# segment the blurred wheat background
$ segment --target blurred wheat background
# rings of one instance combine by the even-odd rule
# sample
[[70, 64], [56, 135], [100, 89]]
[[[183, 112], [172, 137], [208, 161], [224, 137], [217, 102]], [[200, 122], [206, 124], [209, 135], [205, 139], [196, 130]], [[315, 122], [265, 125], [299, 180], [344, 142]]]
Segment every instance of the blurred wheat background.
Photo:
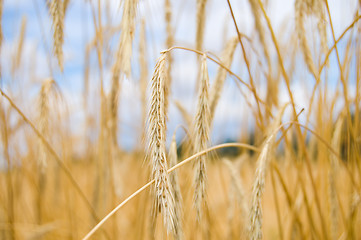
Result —
[[336, 239], [360, 239], [361, 149], [361, 44], [360, 1], [314, 0], [222, 0], [155, 0], [0, 0], [0, 143], [0, 239]]

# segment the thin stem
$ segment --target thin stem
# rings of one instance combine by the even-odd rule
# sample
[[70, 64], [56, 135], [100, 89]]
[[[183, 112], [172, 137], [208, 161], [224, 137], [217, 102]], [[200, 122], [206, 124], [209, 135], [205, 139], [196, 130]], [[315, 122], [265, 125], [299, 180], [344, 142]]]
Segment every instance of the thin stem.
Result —
[[[188, 48], [179, 46], [174, 46], [170, 48], [161, 52], [162, 53], [168, 52], [173, 50], [175, 49], [179, 49], [193, 52], [200, 55], [205, 55], [208, 59], [212, 61], [221, 67], [225, 70], [231, 75], [233, 76], [249, 89], [252, 93], [254, 91], [252, 86], [251, 86], [244, 81], [237, 75], [233, 72], [227, 67], [219, 61], [214, 58], [210, 56], [206, 53], [198, 50]], [[258, 101], [264, 105], [266, 105], [266, 103], [261, 99], [257, 96], [256, 95], [257, 101]]]
[[[259, 149], [253, 146], [247, 144], [239, 143], [227, 143], [223, 144], [217, 145], [195, 154], [179, 163], [166, 171], [170, 173], [191, 161], [202, 155], [215, 150], [228, 147], [235, 147], [246, 148], [259, 153]], [[113, 215], [123, 206], [132, 199], [150, 186], [156, 181], [153, 179], [140, 188], [135, 192], [127, 198], [116, 207], [99, 222], [82, 240], [87, 240]], [[283, 128], [284, 126], [289, 125], [296, 124], [305, 128], [313, 133], [315, 132], [299, 123], [294, 121], [290, 121], [280, 125], [272, 134], [275, 134]], [[338, 156], [334, 150], [330, 151], [337, 156]]]
[[330, 26], [334, 43], [334, 47], [336, 52], [338, 66], [340, 71], [340, 79], [343, 86], [343, 90], [345, 103], [347, 115], [347, 122], [348, 122], [347, 126], [347, 131], [351, 136], [354, 140], [355, 137], [353, 131], [351, 131], [352, 124], [350, 111], [349, 107], [348, 94], [347, 84], [345, 79], [344, 77], [342, 65], [340, 59], [338, 48], [336, 43], [336, 39], [333, 26], [332, 20], [329, 8], [328, 1], [329, 0], [325, 0], [326, 7], [328, 15], [330, 22]]
[[[274, 162], [271, 162], [272, 169], [271, 172], [272, 175], [274, 170], [275, 171], [277, 175], [282, 188], [286, 196], [287, 203], [289, 208], [292, 212], [292, 215], [298, 226], [299, 226], [302, 238], [300, 239], [304, 239], [304, 234], [302, 230], [302, 224], [300, 218], [300, 217], [297, 211], [295, 211], [295, 204], [287, 187], [284, 179], [283, 178], [279, 168], [278, 167]], [[308, 215], [309, 221], [313, 221], [309, 214]], [[318, 235], [316, 232], [316, 231], [317, 230], [313, 229], [317, 236]]]
[[[326, 226], [321, 210], [321, 206], [318, 193], [315, 182], [312, 172], [310, 160], [308, 156], [307, 150], [305, 144], [303, 140], [303, 136], [299, 125], [296, 129], [298, 140], [301, 146], [303, 154], [306, 160], [306, 166], [308, 174], [310, 178], [312, 187], [314, 194], [318, 213], [320, 218], [322, 229], [325, 239], [328, 239], [328, 236]], [[292, 92], [290, 88], [290, 81], [284, 66], [283, 61], [279, 48], [276, 37], [274, 32], [269, 18], [265, 10], [261, 0], [257, 0], [260, 6], [267, 23], [269, 29], [271, 34], [274, 45], [275, 46], [279, 61], [279, 66], [280, 64], [282, 74], [285, 80], [292, 106], [293, 112], [296, 122], [298, 122], [298, 118], [297, 115], [293, 96]]]
[[276, 187], [274, 176], [273, 169], [271, 169], [271, 179], [273, 190], [274, 201], [275, 203], [276, 213], [278, 225], [280, 238], [282, 240], [284, 239], [283, 234], [283, 229], [281, 221], [280, 213], [280, 209], [278, 199], [277, 185]]
[[4, 93], [2, 89], [0, 89], [0, 91], [1, 95], [7, 99], [10, 104], [18, 113], [23, 119], [32, 129], [35, 133], [40, 139], [49, 152], [54, 158], [59, 165], [63, 170], [76, 190], [79, 194], [82, 199], [86, 204], [93, 217], [96, 221], [99, 221], [95, 211], [83, 192], [78, 184], [72, 175], [70, 171], [64, 164], [53, 148], [52, 148], [50, 144], [45, 138], [33, 124], [23, 113], [11, 99]]
[[261, 129], [265, 128], [264, 127], [263, 123], [263, 119], [259, 104], [258, 99], [257, 93], [255, 88], [253, 79], [250, 68], [249, 62], [247, 58], [246, 52], [242, 41], [240, 32], [237, 25], [230, 2], [229, 0], [227, 0], [227, 1], [232, 18], [237, 32], [238, 39], [239, 41], [241, 46], [244, 59], [250, 79], [250, 82], [252, 89], [251, 89], [253, 93], [257, 103], [259, 117], [260, 119]]
[[330, 55], [335, 48], [336, 46], [339, 42], [346, 34], [350, 29], [352, 29], [355, 24], [361, 19], [361, 14], [354, 19], [354, 20], [343, 32], [339, 37], [334, 43], [333, 45], [328, 51], [323, 62], [320, 67], [318, 75], [320, 76], [322, 72], [322, 71], [326, 65], [328, 61]]
[[[230, 147], [235, 147], [246, 148], [256, 152], [260, 151], [259, 150], [259, 149], [250, 145], [246, 144], [238, 143], [227, 143], [223, 144], [217, 145], [216, 146], [209, 148], [194, 155], [184, 160], [166, 171], [170, 173], [184, 165], [200, 156], [212, 151], [223, 148]], [[150, 186], [156, 181], [153, 179], [147, 183], [132, 194], [122, 202], [116, 207], [97, 224], [83, 239], [83, 240], [87, 240], [113, 215], [123, 206], [132, 199]]]
[[12, 166], [10, 158], [9, 149], [8, 129], [7, 122], [5, 114], [5, 109], [0, 104], [1, 123], [2, 121], [3, 129], [3, 134], [2, 138], [4, 151], [4, 158], [5, 156], [7, 166], [6, 173], [7, 197], [7, 215], [9, 225], [10, 235], [10, 239], [16, 239], [14, 224], [15, 217], [14, 210], [14, 196], [13, 181]]

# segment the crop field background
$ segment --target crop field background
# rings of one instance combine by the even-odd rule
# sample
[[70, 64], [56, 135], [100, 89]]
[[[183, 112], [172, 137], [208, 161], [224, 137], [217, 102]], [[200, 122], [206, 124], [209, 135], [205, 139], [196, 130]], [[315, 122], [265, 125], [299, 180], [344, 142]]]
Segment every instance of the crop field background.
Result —
[[356, 0], [240, 0], [0, 0], [0, 239], [282, 239], [361, 239], [361, 29], [361, 2]]

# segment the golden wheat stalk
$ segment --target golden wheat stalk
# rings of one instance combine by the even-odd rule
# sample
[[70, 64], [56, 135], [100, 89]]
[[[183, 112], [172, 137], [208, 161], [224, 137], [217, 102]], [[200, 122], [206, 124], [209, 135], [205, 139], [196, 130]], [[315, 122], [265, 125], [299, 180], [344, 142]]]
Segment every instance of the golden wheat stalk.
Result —
[[[166, 46], [168, 49], [172, 47], [174, 43], [174, 34], [172, 24], [172, 10], [170, 0], [165, 0], [165, 7], [164, 5], [165, 12], [166, 32], [167, 33], [166, 42]], [[167, 55], [167, 80], [165, 84], [165, 108], [167, 111], [169, 105], [168, 100], [171, 88], [172, 81], [172, 77], [171, 75], [173, 60], [171, 52], [170, 51]]]
[[69, 6], [70, 0], [64, 0], [63, 5], [63, 11], [64, 17], [66, 14], [67, 10]]
[[[51, 104], [56, 100], [51, 97], [57, 97], [56, 92], [57, 88], [56, 82], [52, 78], [48, 78], [43, 81], [39, 95], [38, 102], [38, 118], [39, 130], [42, 135], [46, 138], [50, 138], [50, 128], [49, 124], [50, 118], [50, 112], [55, 110]], [[50, 158], [49, 152], [43, 143], [39, 138], [38, 143], [38, 157], [37, 162], [38, 176], [38, 186], [39, 190], [36, 196], [36, 218], [38, 224], [42, 224], [43, 220], [44, 210], [45, 210], [44, 205], [45, 190], [48, 181], [47, 180], [46, 173], [48, 162]]]
[[53, 34], [53, 44], [54, 54], [56, 55], [60, 69], [62, 72], [63, 70], [63, 49], [62, 49], [64, 41], [64, 15], [63, 0], [52, 0], [50, 6], [50, 14], [52, 18]]
[[321, 49], [324, 54], [327, 54], [328, 50], [327, 37], [326, 21], [325, 12], [323, 4], [324, 4], [323, 0], [314, 0], [314, 11], [317, 18], [317, 27], [319, 32]]
[[[15, 201], [16, 197], [15, 195], [14, 180], [13, 162], [11, 161], [9, 143], [9, 131], [8, 120], [6, 114], [6, 110], [2, 100], [0, 100], [0, 119], [1, 125], [0, 140], [2, 145], [2, 149], [1, 153], [4, 158], [6, 162], [6, 176], [5, 180], [6, 184], [6, 201], [5, 199], [1, 202], [5, 203], [6, 202], [5, 206], [6, 213], [2, 212], [0, 219], [8, 225], [8, 234], [4, 233], [2, 235], [5, 239], [7, 235], [9, 239], [17, 239], [17, 233], [15, 227]], [[5, 217], [4, 215], [8, 215]]]
[[[210, 117], [212, 123], [212, 119], [213, 120], [216, 108], [223, 89], [224, 84], [227, 74], [226, 70], [222, 67], [219, 67], [216, 77], [210, 91]], [[225, 67], [230, 68], [233, 58], [235, 50], [238, 44], [238, 39], [237, 37], [233, 37], [228, 41], [224, 50], [221, 57], [221, 61], [224, 65]]]
[[[46, 79], [43, 83], [40, 91], [39, 102], [39, 109], [38, 113], [39, 113], [38, 119], [39, 126], [39, 130], [42, 135], [47, 138], [49, 135], [49, 114], [50, 108], [49, 104], [50, 98], [50, 94], [55, 83], [54, 79], [49, 78], [51, 79]], [[39, 139], [39, 152], [38, 165], [42, 172], [45, 172], [45, 170], [47, 166], [47, 152], [43, 144]]]
[[139, 44], [139, 53], [140, 73], [140, 77], [139, 81], [140, 87], [142, 109], [141, 112], [142, 127], [141, 129], [142, 133], [141, 140], [143, 141], [145, 138], [145, 126], [146, 122], [147, 100], [146, 95], [147, 89], [148, 67], [148, 65], [146, 57], [146, 41], [145, 22], [143, 18], [141, 25], [139, 39], [140, 39]]
[[166, 150], [165, 146], [166, 140], [166, 123], [165, 104], [164, 106], [165, 99], [164, 86], [166, 79], [166, 72], [165, 65], [166, 53], [162, 53], [156, 64], [151, 83], [152, 89], [149, 116], [149, 130], [148, 137], [149, 135], [148, 155], [151, 159], [152, 167], [152, 175], [155, 180], [155, 185], [154, 189], [155, 199], [153, 208], [154, 220], [160, 211], [163, 215], [163, 221], [166, 226], [168, 231], [173, 231], [175, 227], [174, 200], [172, 192], [172, 187], [169, 180], [169, 176], [167, 172], [168, 166], [166, 155]]
[[115, 58], [115, 62], [112, 68], [112, 85], [110, 95], [110, 129], [112, 136], [113, 145], [115, 146], [117, 141], [116, 138], [117, 129], [118, 107], [118, 101], [120, 89], [120, 78], [122, 72], [128, 79], [130, 78], [131, 70], [132, 43], [133, 41], [135, 29], [135, 19], [138, 0], [124, 0], [123, 13], [121, 24], [121, 28], [122, 30], [118, 47]]
[[240, 223], [237, 227], [240, 231], [242, 237], [247, 232], [247, 228], [245, 226], [247, 222], [247, 218], [249, 215], [249, 210], [246, 198], [245, 197], [245, 193], [241, 177], [239, 172], [240, 164], [242, 164], [247, 156], [247, 154], [243, 154], [235, 163], [231, 162], [228, 158], [224, 158], [223, 161], [229, 171], [231, 180], [231, 184], [229, 192], [230, 204], [228, 211], [228, 220], [230, 227], [229, 233], [228, 234], [230, 239], [234, 239], [232, 228], [232, 222], [235, 216], [239, 215], [239, 210], [235, 212], [235, 205], [231, 202], [235, 200], [240, 211]]
[[205, 12], [206, 8], [207, 0], [197, 0], [197, 17], [196, 36], [196, 49], [198, 50], [202, 50], [203, 41], [204, 37], [205, 25], [206, 17]]
[[[268, 50], [268, 48], [265, 37], [264, 29], [261, 21], [260, 8], [257, 0], [249, 0], [249, 1], [251, 8], [252, 13], [254, 18], [255, 24], [255, 28], [258, 34], [260, 42], [263, 48], [264, 55], [267, 61], [267, 64], [271, 64], [270, 62], [270, 58]], [[269, 68], [269, 71], [271, 71], [271, 68]]]
[[265, 142], [264, 146], [259, 157], [257, 161], [256, 177], [253, 186], [251, 207], [250, 214], [250, 239], [254, 240], [257, 239], [262, 239], [262, 203], [261, 203], [264, 190], [265, 180], [265, 175], [267, 167], [269, 156], [270, 145], [274, 136], [270, 136]]
[[16, 51], [15, 58], [13, 59], [13, 63], [11, 71], [12, 75], [14, 75], [16, 71], [19, 67], [20, 66], [23, 49], [24, 42], [26, 29], [27, 21], [26, 17], [23, 17], [22, 19], [20, 33], [18, 41], [18, 43]]
[[317, 79], [317, 71], [313, 60], [312, 57], [311, 51], [307, 40], [305, 27], [304, 26], [304, 18], [307, 10], [307, 6], [305, 1], [301, 0], [296, 0], [295, 3], [295, 25], [299, 41], [300, 41], [301, 48], [304, 58], [306, 64], [311, 74]]
[[[237, 173], [238, 168], [228, 159], [224, 159], [224, 162], [228, 169], [230, 173], [232, 186], [233, 191], [235, 191], [236, 199], [242, 211], [242, 216], [244, 216], [244, 217], [249, 215], [248, 211], [247, 202], [245, 198], [245, 192], [243, 186], [242, 180], [238, 172]], [[241, 159], [242, 162], [246, 156], [245, 154]]]
[[121, 71], [130, 79], [131, 67], [132, 46], [135, 30], [135, 20], [138, 0], [124, 0], [123, 13], [121, 24], [121, 30], [122, 30], [118, 47], [116, 54], [116, 58], [115, 62], [113, 66], [113, 81], [114, 79], [118, 80]]
[[[210, 121], [209, 98], [209, 81], [207, 65], [206, 57], [204, 54], [202, 58], [201, 71], [201, 83], [199, 91], [198, 100], [197, 111], [193, 130], [194, 140], [194, 152], [198, 152], [202, 151], [206, 149], [209, 143], [209, 127]], [[195, 187], [194, 203], [196, 208], [198, 220], [200, 220], [201, 216], [202, 202], [206, 203], [206, 186], [207, 182], [206, 163], [207, 156], [203, 155], [196, 159], [195, 166], [195, 177], [194, 181]]]
[[[170, 174], [170, 182], [172, 186], [174, 199], [174, 213], [175, 217], [174, 228], [175, 226], [174, 233], [174, 238], [178, 240], [184, 239], [183, 234], [184, 236], [182, 225], [182, 198], [179, 181], [178, 179], [178, 175], [176, 171], [175, 171], [171, 173]], [[169, 152], [169, 158], [170, 166], [173, 167], [178, 163], [177, 148], [175, 133], [174, 132], [172, 139]]]
[[265, 141], [261, 152], [258, 158], [257, 162], [257, 166], [255, 178], [253, 185], [252, 196], [251, 208], [250, 212], [249, 237], [253, 240], [258, 239], [262, 239], [262, 198], [264, 190], [265, 181], [266, 173], [267, 168], [270, 157], [270, 153], [272, 149], [274, 140], [276, 134], [275, 131], [279, 126], [281, 119], [286, 108], [288, 104], [285, 104], [281, 109], [271, 125], [270, 126], [267, 135], [268, 136]]
[[[337, 239], [339, 226], [338, 221], [338, 213], [339, 213], [338, 209], [337, 190], [336, 188], [337, 170], [339, 166], [337, 157], [333, 154], [330, 154], [330, 167], [328, 175], [328, 190], [330, 210], [331, 235], [332, 239]], [[336, 123], [335, 128], [331, 142], [332, 147], [338, 154], [340, 148], [341, 142], [342, 126], [343, 128], [344, 120], [343, 113], [341, 113]]]

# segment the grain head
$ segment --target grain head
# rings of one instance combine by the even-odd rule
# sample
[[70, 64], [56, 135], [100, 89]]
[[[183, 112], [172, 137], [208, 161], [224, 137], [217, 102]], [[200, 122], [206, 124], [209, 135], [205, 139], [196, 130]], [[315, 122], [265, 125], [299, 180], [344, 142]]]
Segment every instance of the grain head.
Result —
[[52, 18], [53, 34], [53, 45], [54, 53], [57, 58], [59, 66], [61, 71], [63, 71], [63, 48], [64, 38], [64, 13], [63, 0], [52, 0], [50, 6], [50, 14]]
[[[136, 0], [124, 0], [123, 13], [121, 24], [121, 33], [118, 48], [116, 52], [115, 59], [112, 69], [112, 84], [109, 104], [110, 102], [110, 128], [112, 135], [113, 146], [117, 146], [117, 139], [116, 135], [117, 131], [118, 109], [118, 102], [120, 90], [120, 86], [121, 76], [125, 76], [129, 79], [131, 75], [131, 67], [132, 45], [135, 29], [135, 20], [138, 1]], [[121, 75], [122, 72], [125, 75]]]
[[[201, 83], [199, 91], [197, 108], [194, 126], [193, 128], [194, 144], [194, 149], [193, 149], [195, 153], [205, 150], [208, 146], [209, 142], [210, 115], [209, 104], [209, 83], [208, 70], [207, 65], [206, 56], [203, 56], [202, 60], [201, 71]], [[202, 155], [196, 159], [195, 164], [195, 178], [194, 182], [195, 188], [194, 202], [197, 212], [198, 220], [201, 216], [202, 203], [206, 203], [206, 188], [207, 182], [206, 163], [207, 155]]]
[[[210, 91], [210, 110], [211, 122], [212, 122], [219, 99], [222, 93], [223, 87], [227, 74], [226, 70], [224, 68], [220, 67], [219, 68], [216, 77]], [[229, 40], [228, 41], [224, 50], [223, 51], [221, 58], [221, 62], [223, 63], [225, 67], [230, 68], [233, 58], [236, 47], [238, 43], [238, 37], [234, 37]]]
[[296, 30], [301, 47], [305, 62], [311, 74], [317, 79], [317, 73], [315, 65], [312, 56], [310, 48], [308, 42], [304, 25], [304, 20], [306, 13], [307, 9], [307, 5], [305, 1], [301, 0], [296, 0], [295, 3], [295, 24]]
[[153, 209], [155, 219], [159, 211], [163, 214], [163, 219], [168, 231], [173, 231], [175, 228], [174, 200], [172, 192], [172, 188], [167, 171], [168, 167], [165, 144], [166, 140], [166, 129], [165, 104], [164, 106], [165, 98], [164, 87], [166, 75], [165, 63], [166, 53], [162, 53], [161, 57], [158, 60], [153, 75], [151, 85], [152, 91], [151, 95], [150, 108], [148, 120], [149, 127], [148, 138], [149, 136], [148, 155], [150, 159], [152, 167], [152, 175], [155, 180], [154, 192], [155, 198]]

